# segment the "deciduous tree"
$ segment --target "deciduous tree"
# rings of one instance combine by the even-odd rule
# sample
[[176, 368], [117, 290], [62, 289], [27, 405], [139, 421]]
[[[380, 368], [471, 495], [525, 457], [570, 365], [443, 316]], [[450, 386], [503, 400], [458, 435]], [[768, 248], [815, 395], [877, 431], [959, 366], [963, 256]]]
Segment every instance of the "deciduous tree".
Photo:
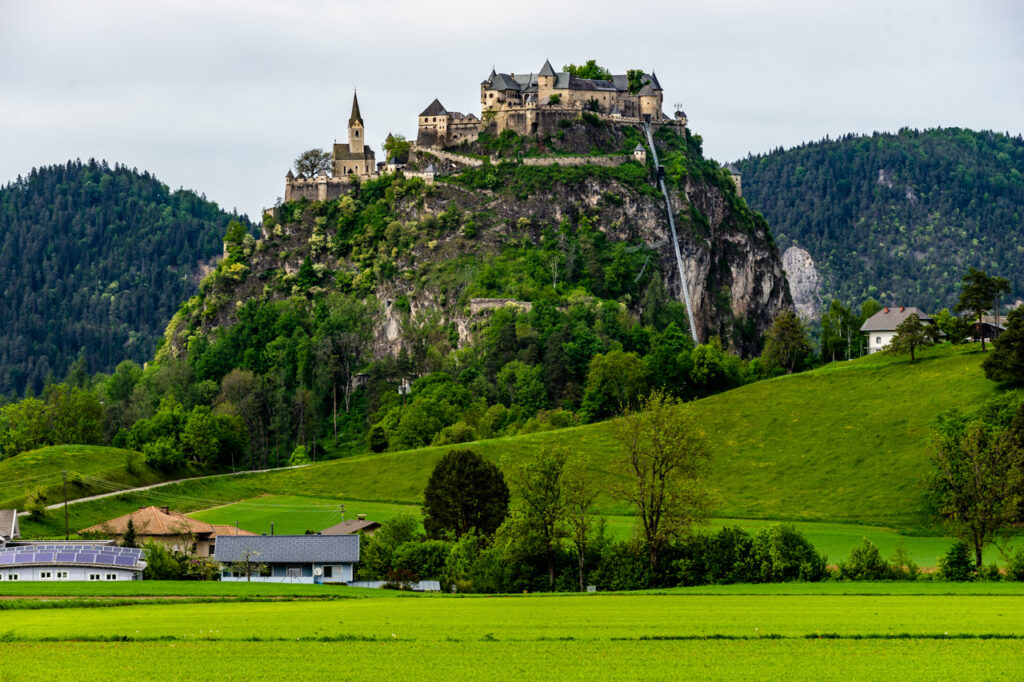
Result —
[[916, 314], [911, 314], [896, 326], [896, 334], [890, 342], [885, 352], [894, 355], [901, 355], [909, 351], [911, 363], [914, 359], [915, 349], [921, 346], [932, 345], [938, 340], [938, 330], [934, 325], [923, 323]]
[[708, 500], [706, 491], [699, 482], [702, 466], [710, 457], [709, 443], [703, 430], [699, 428], [688, 406], [655, 391], [643, 403], [639, 411], [629, 413], [612, 424], [613, 432], [623, 449], [616, 465], [626, 481], [616, 491], [617, 495], [635, 506], [641, 531], [647, 547], [651, 569], [655, 568], [661, 552], [669, 542], [688, 533], [692, 525], [703, 520], [707, 512]]
[[[955, 309], [957, 312], [969, 311], [980, 329], [983, 314], [987, 311], [996, 307], [996, 299], [1001, 295], [1010, 291], [1009, 281], [1001, 277], [989, 276], [986, 272], [970, 266], [967, 274], [963, 276], [961, 293]], [[982, 351], [985, 351], [985, 343], [984, 334], [981, 334]]]
[[469, 532], [491, 536], [508, 515], [509, 499], [509, 490], [503, 475], [496, 465], [487, 461], [471, 450], [453, 450], [442, 457], [432, 472], [424, 492], [424, 528], [429, 537], [439, 538], [451, 532], [457, 538]]
[[294, 164], [296, 172], [299, 176], [306, 177], [314, 177], [321, 173], [329, 175], [331, 171], [331, 155], [327, 152], [321, 149], [314, 148], [304, 152], [297, 157]]
[[560, 449], [545, 449], [536, 458], [525, 461], [515, 467], [512, 481], [518, 495], [523, 530], [530, 536], [536, 538], [541, 546], [547, 562], [549, 586], [553, 587], [555, 579], [555, 555], [561, 540], [567, 535], [566, 520], [566, 502], [563, 481], [567, 453]]
[[1007, 328], [993, 343], [993, 353], [987, 357], [982, 364], [985, 373], [988, 378], [997, 381], [1005, 381], [1019, 383], [1024, 383], [1024, 305], [1010, 312], [1007, 318]]

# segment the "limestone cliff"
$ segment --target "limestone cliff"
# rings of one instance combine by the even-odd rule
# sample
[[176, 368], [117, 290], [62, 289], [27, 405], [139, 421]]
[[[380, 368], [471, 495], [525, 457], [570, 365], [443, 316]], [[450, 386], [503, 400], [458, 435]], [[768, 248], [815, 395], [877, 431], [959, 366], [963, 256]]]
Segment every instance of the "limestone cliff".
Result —
[[[530, 167], [507, 163], [470, 168], [428, 185], [417, 179], [387, 179], [355, 187], [354, 195], [334, 202], [287, 203], [265, 222], [261, 240], [236, 245], [234, 262], [206, 280], [201, 296], [185, 305], [169, 329], [169, 352], [183, 351], [194, 331], [213, 333], [234, 321], [236, 311], [245, 300], [319, 296], [335, 289], [373, 293], [382, 304], [376, 352], [395, 354], [403, 344], [408, 321], [429, 314], [440, 318], [463, 345], [471, 341], [475, 324], [487, 313], [474, 312], [473, 297], [486, 296], [527, 300], [550, 293], [568, 298], [589, 294], [573, 284], [589, 266], [585, 252], [574, 252], [573, 235], [597, 233], [610, 244], [622, 244], [623, 261], [631, 267], [616, 274], [625, 284], [600, 296], [615, 299], [629, 314], [642, 314], [653, 290], [682, 301], [663, 199], [652, 183], [654, 171], [635, 162], [619, 168]], [[680, 232], [680, 246], [701, 342], [717, 337], [743, 356], [758, 353], [763, 332], [781, 310], [793, 307], [781, 259], [764, 220], [736, 196], [731, 180], [712, 165], [694, 166], [691, 160], [690, 172], [674, 174], [670, 190]], [[494, 273], [512, 255], [551, 283], [528, 285], [513, 277], [502, 281]], [[388, 214], [378, 227], [370, 227], [364, 216], [374, 211]], [[625, 293], [634, 284], [647, 292]]]
[[783, 266], [789, 282], [789, 290], [797, 312], [800, 317], [805, 320], [816, 319], [821, 305], [821, 277], [809, 252], [796, 246], [790, 246], [783, 254]]

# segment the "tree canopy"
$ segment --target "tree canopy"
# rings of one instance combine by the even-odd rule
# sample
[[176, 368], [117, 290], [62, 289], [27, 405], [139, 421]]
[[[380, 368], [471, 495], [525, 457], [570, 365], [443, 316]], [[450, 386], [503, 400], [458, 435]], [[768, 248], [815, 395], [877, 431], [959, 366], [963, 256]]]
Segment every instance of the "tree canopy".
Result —
[[331, 155], [324, 150], [313, 148], [304, 152], [297, 157], [294, 163], [296, 173], [301, 177], [314, 177], [321, 174], [330, 175], [332, 168], [332, 162]]
[[470, 532], [491, 536], [508, 515], [510, 497], [508, 488], [503, 475], [496, 465], [487, 461], [471, 450], [452, 450], [442, 457], [433, 470], [424, 491], [424, 528], [428, 536], [436, 538], [451, 534], [458, 538]]
[[581, 65], [569, 64], [563, 66], [562, 71], [567, 72], [579, 78], [607, 81], [613, 81], [612, 73], [607, 69], [597, 64], [595, 59], [590, 59], [586, 63]]

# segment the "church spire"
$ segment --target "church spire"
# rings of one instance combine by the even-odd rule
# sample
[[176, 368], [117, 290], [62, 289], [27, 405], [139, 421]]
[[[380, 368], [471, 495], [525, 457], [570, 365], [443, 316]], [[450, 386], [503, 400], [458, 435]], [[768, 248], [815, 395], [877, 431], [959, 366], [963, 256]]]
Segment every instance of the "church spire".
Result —
[[361, 125], [363, 125], [363, 121], [361, 117], [357, 95], [354, 90], [352, 110], [349, 122], [349, 127], [351, 127], [357, 122]]

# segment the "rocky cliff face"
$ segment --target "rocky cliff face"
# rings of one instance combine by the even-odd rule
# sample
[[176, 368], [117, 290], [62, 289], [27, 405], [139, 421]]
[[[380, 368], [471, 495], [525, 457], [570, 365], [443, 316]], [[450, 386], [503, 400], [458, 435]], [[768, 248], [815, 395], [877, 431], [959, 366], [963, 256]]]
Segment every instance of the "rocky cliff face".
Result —
[[782, 264], [788, 279], [790, 293], [798, 315], [804, 320], [816, 319], [821, 306], [821, 277], [809, 252], [796, 246], [790, 246], [783, 254]]
[[[377, 334], [377, 354], [397, 354], [409, 320], [431, 314], [457, 333], [460, 345], [471, 341], [476, 324], [488, 313], [473, 311], [465, 282], [429, 274], [472, 253], [480, 263], [508, 248], [539, 243], [558, 226], [588, 224], [614, 242], [627, 242], [652, 253], [635, 277], [656, 273], [669, 297], [683, 300], [663, 199], [638, 165], [633, 180], [585, 168], [554, 181], [476, 189], [447, 181], [393, 193], [386, 207], [397, 218], [377, 240], [358, 250], [388, 255], [384, 264], [379, 256], [371, 274], [354, 262], [357, 253], [331, 249], [330, 210], [318, 204], [286, 204], [265, 227], [261, 241], [242, 245], [244, 271], [234, 264], [205, 282], [202, 296], [186, 305], [169, 329], [170, 351], [184, 350], [191, 329], [211, 332], [233, 323], [236, 310], [247, 300], [284, 298], [301, 293], [296, 283], [304, 266], [333, 276], [307, 292], [313, 296], [330, 290], [332, 280], [358, 283], [372, 274], [373, 291], [383, 306]], [[735, 196], [728, 181], [688, 180], [671, 190], [684, 266], [700, 342], [717, 337], [741, 355], [758, 353], [761, 337], [779, 311], [793, 307], [781, 259], [764, 221]], [[619, 301], [635, 315], [643, 312], [643, 301], [627, 296]], [[443, 224], [452, 214], [462, 218], [445, 230]], [[240, 270], [236, 276], [226, 275], [232, 267]], [[501, 296], [516, 297], [514, 292], [499, 292]], [[566, 253], [566, 269], [574, 256]], [[555, 282], [566, 275], [553, 272]]]

